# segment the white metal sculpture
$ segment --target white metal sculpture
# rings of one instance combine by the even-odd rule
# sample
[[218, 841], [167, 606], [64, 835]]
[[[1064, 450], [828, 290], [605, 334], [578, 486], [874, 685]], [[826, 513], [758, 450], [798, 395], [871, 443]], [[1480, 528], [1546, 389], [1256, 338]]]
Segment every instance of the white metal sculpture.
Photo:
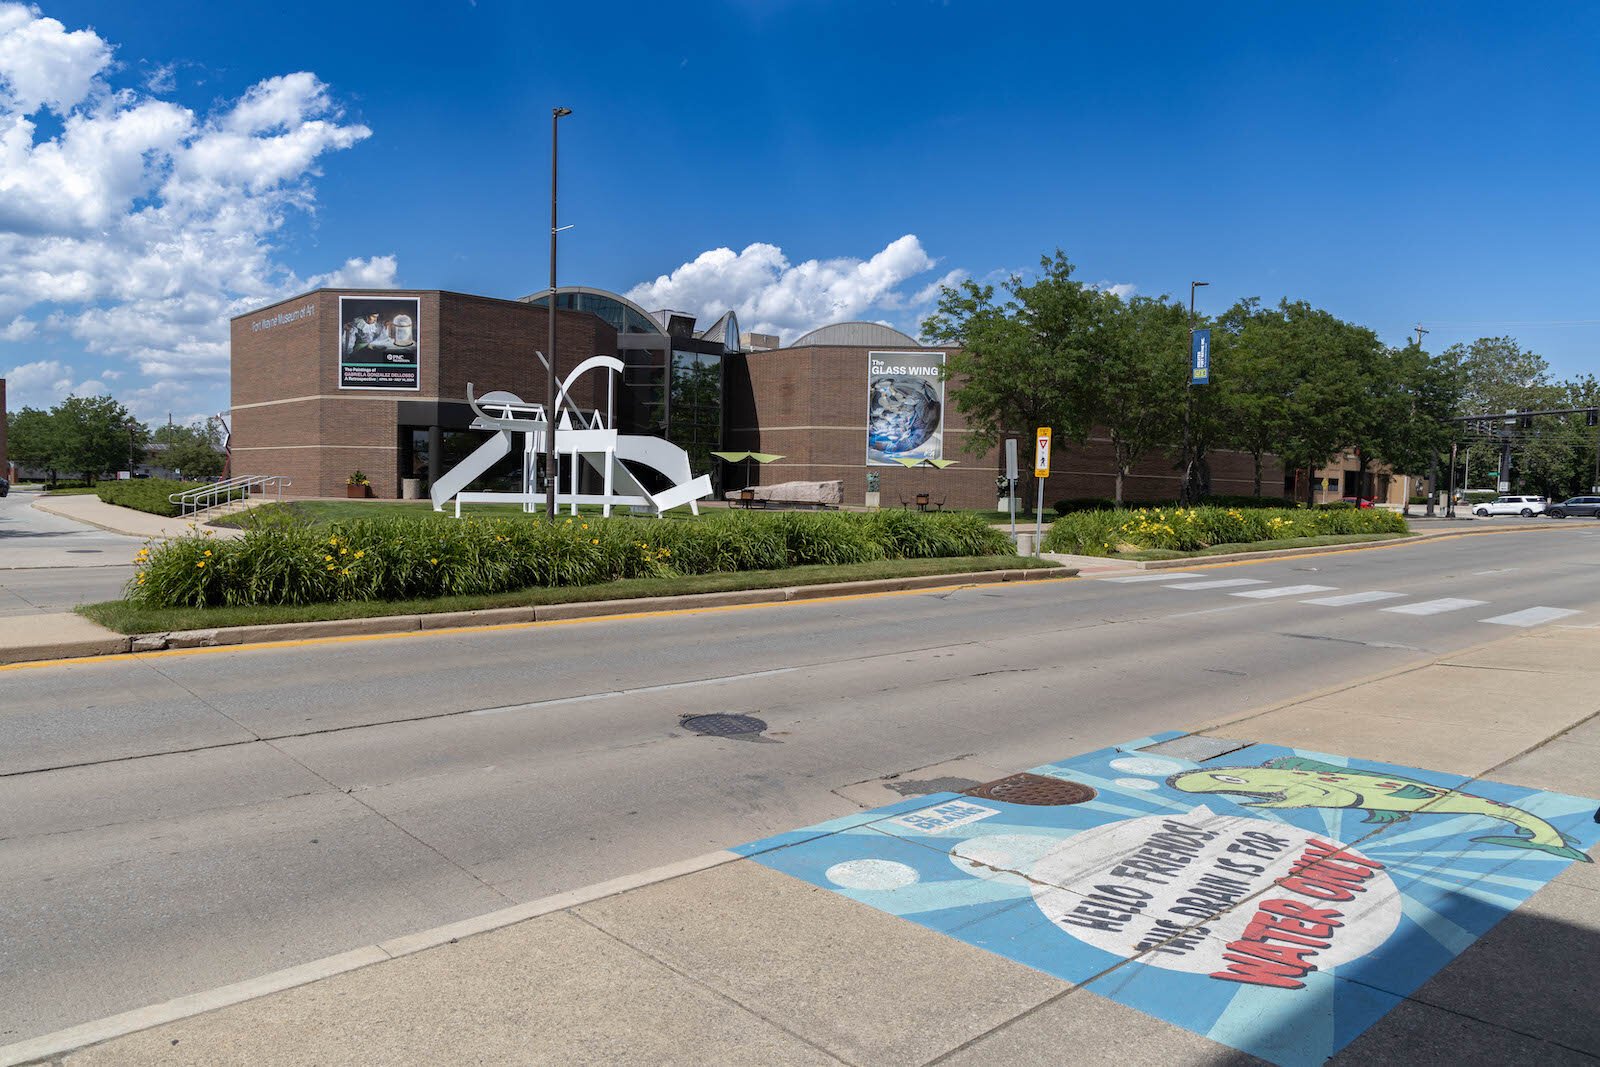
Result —
[[[600, 504], [608, 517], [615, 506], [628, 505], [658, 514], [687, 503], [697, 516], [699, 500], [712, 494], [709, 475], [692, 475], [688, 454], [679, 446], [652, 436], [619, 434], [614, 425], [614, 378], [625, 367], [618, 358], [600, 355], [583, 361], [559, 384], [555, 446], [560, 456], [567, 457], [565, 485], [557, 484], [557, 503], [576, 515], [580, 504]], [[468, 384], [468, 402], [476, 415], [470, 428], [491, 431], [494, 435], [434, 483], [429, 493], [436, 512], [453, 500], [458, 519], [462, 503], [515, 502], [532, 512], [547, 499], [535, 484], [546, 451], [547, 415], [543, 404], [525, 402], [510, 392], [494, 391], [475, 398], [472, 383]], [[512, 451], [518, 434], [523, 439], [521, 492], [465, 491], [467, 486]], [[572, 384], [591, 370], [603, 370], [608, 374], [607, 411], [580, 412], [567, 397]], [[654, 494], [644, 488], [623, 461], [655, 469], [673, 484]], [[586, 466], [600, 473], [603, 492], [586, 494], [579, 492], [581, 471]]]

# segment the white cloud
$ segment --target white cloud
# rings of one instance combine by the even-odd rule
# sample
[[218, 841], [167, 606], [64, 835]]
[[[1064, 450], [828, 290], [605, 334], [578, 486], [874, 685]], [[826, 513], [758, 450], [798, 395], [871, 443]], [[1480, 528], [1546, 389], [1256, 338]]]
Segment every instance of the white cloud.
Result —
[[[38, 328], [24, 313], [43, 308], [45, 332], [80, 345], [102, 363], [92, 381], [110, 379], [105, 360], [127, 360], [142, 376], [127, 383], [131, 395], [164, 414], [169, 404], [192, 410], [216, 407], [227, 370], [227, 320], [234, 315], [315, 284], [386, 286], [396, 284], [397, 264], [392, 254], [349, 259], [339, 268], [304, 280], [279, 260], [273, 241], [295, 212], [311, 210], [321, 159], [370, 137], [368, 127], [346, 121], [325, 84], [308, 71], [267, 78], [206, 114], [110, 83], [112, 47], [90, 30], [71, 31], [34, 8], [0, 0], [0, 323], [0, 360], [6, 343], [32, 340]], [[43, 137], [34, 116], [42, 106], [60, 115], [59, 132]], [[151, 92], [169, 87], [171, 68], [158, 68], [145, 83]], [[73, 377], [67, 365], [55, 381]]]
[[1094, 284], [1092, 288], [1109, 293], [1123, 299], [1127, 299], [1137, 293], [1139, 287], [1132, 283], [1113, 283], [1103, 280]]
[[[791, 264], [777, 245], [756, 242], [737, 254], [725, 246], [707, 251], [669, 273], [630, 289], [625, 295], [649, 309], [668, 308], [692, 312], [705, 322], [731, 308], [735, 311], [744, 330], [778, 334], [788, 341], [817, 326], [843, 321], [880, 317], [872, 313], [882, 310], [901, 311], [899, 327], [915, 334], [919, 315], [937, 295], [937, 282], [908, 294], [900, 286], [936, 266], [914, 234], [906, 234], [867, 259], [843, 257]], [[963, 272], [953, 271], [938, 281], [961, 277]]]
[[0, 375], [6, 381], [7, 407], [14, 411], [25, 406], [42, 407], [52, 406], [70, 395], [94, 395], [104, 392], [103, 384], [94, 379], [80, 380], [75, 376], [73, 367], [56, 360], [39, 360], [15, 366]]
[[60, 21], [42, 16], [35, 6], [0, 2], [0, 97], [7, 110], [26, 116], [46, 107], [62, 115], [85, 100], [96, 86], [97, 77], [111, 64], [112, 49], [91, 30], [68, 31]]

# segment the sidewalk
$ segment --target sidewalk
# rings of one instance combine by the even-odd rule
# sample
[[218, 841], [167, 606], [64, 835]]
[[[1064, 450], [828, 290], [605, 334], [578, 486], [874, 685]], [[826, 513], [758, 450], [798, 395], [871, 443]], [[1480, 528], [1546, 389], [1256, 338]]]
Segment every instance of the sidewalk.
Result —
[[234, 538], [242, 536], [244, 531], [239, 528], [206, 526], [195, 518], [169, 518], [105, 503], [93, 494], [39, 497], [32, 505], [37, 510], [118, 534], [157, 540], [187, 536], [203, 527], [219, 537]]
[[[1594, 801], [1571, 800], [1600, 792], [1600, 629], [1548, 628], [1264, 709], [1225, 711], [1187, 737], [1174, 733], [1036, 769], [1048, 784], [1066, 776], [1097, 787], [1103, 798], [1071, 806], [1034, 806], [942, 792], [909, 799], [872, 782], [845, 792], [879, 811], [842, 813], [834, 822], [517, 908], [0, 1050], [0, 1064], [61, 1056], [64, 1064], [585, 1063], [1123, 1063], [1256, 1063], [1244, 1046], [1279, 1063], [1321, 1062], [1306, 1049], [1339, 1049], [1335, 1063], [1594, 1063], [1600, 1055], [1600, 865], [1559, 857], [1491, 821], [1536, 811], [1595, 853]], [[1251, 846], [1273, 852], [1291, 837], [1344, 839], [1335, 861], [1270, 868], [1320, 897], [1225, 948], [1268, 977], [1247, 985], [1160, 960], [1158, 953], [1214, 949], [1204, 928], [1126, 961], [1098, 954], [1096, 928], [1119, 931], [1137, 886], [1197, 855], [1202, 835], [1235, 834], [1226, 869], [1247, 873]], [[1176, 804], [1174, 783], [1226, 772], [1214, 790], [1257, 788], [1281, 810], [1366, 775], [1403, 802], [1365, 799], [1374, 819], [1355, 809], [1245, 813], [1216, 792]], [[1029, 871], [1018, 857], [1050, 826], [1073, 821], [1106, 847], [1088, 884], [1068, 881], [1049, 851]], [[918, 771], [930, 788], [954, 789], [1000, 770], [956, 766]], [[1139, 814], [1166, 828], [1130, 845], [1111, 834]], [[1298, 754], [1258, 765], [1272, 745], [1335, 754], [1333, 765]], [[1492, 809], [1478, 817], [1442, 807], [1458, 793]], [[863, 848], [884, 859], [837, 860]], [[1189, 807], [1194, 799], [1210, 804], [1210, 821]], [[1360, 759], [1398, 765], [1362, 772]], [[1254, 787], [1248, 777], [1295, 776]], [[1221, 1015], [1201, 1018], [1208, 996]], [[1411, 804], [1402, 819], [1384, 804]]]

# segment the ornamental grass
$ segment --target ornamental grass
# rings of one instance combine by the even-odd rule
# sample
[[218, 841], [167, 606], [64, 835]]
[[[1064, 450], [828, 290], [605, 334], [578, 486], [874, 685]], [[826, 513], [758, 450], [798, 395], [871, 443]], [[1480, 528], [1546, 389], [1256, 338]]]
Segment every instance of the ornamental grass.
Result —
[[498, 593], [533, 587], [583, 586], [624, 579], [781, 569], [801, 565], [866, 563], [879, 560], [1010, 554], [1015, 550], [1006, 536], [973, 515], [882, 512], [873, 514], [833, 513], [727, 514], [690, 522], [660, 522], [630, 518], [561, 517], [554, 525], [537, 518], [467, 518], [390, 516], [315, 526], [283, 515], [256, 522], [238, 539], [218, 539], [207, 530], [142, 549], [125, 595], [129, 602], [148, 607], [299, 605], [358, 600], [396, 600]]
[[1383, 509], [1356, 509], [1322, 510], [1302, 508], [1280, 509], [1203, 506], [1195, 507], [1148, 508], [1078, 512], [1061, 517], [1052, 524], [1043, 541], [1042, 551], [1106, 557], [1117, 552], [1148, 550], [1197, 551], [1224, 544], [1243, 544], [1306, 537], [1410, 532], [1404, 517]]

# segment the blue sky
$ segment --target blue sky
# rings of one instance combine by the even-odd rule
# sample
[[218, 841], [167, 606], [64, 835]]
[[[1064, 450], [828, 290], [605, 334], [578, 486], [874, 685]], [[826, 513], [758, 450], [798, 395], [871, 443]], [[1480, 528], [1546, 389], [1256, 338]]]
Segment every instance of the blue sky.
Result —
[[67, 389], [103, 386], [147, 417], [196, 415], [226, 406], [226, 317], [313, 284], [362, 282], [518, 296], [546, 284], [549, 107], [572, 107], [562, 132], [562, 282], [636, 292], [642, 302], [710, 314], [735, 305], [747, 330], [765, 325], [787, 336], [834, 317], [866, 317], [914, 328], [939, 280], [1026, 270], [1059, 245], [1089, 281], [1175, 295], [1202, 278], [1201, 309], [1217, 311], [1239, 296], [1304, 298], [1399, 342], [1421, 320], [1429, 348], [1506, 332], [1545, 355], [1561, 376], [1594, 370], [1600, 318], [1595, 308], [1600, 8], [1576, 5], [1142, 5], [770, 2], [545, 6], [489, 0], [337, 5], [45, 2], [31, 8], [0, 3], [0, 192], [0, 346], [0, 370], [12, 378], [12, 405], [53, 402]]

